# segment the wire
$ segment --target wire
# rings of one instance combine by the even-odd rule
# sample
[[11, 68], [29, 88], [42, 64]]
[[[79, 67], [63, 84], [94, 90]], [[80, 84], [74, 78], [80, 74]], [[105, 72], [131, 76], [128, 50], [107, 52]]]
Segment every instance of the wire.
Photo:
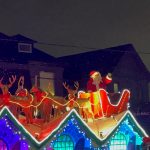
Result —
[[[89, 47], [76, 45], [62, 44], [50, 43], [40, 42], [36, 41], [35, 43], [41, 45], [53, 46], [64, 47], [70, 47], [75, 48], [86, 49], [93, 50], [97, 50], [100, 48], [93, 47]], [[27, 41], [23, 41], [12, 39], [6, 39], [0, 38], [0, 40], [7, 41], [22, 42], [23, 43]], [[133, 53], [130, 51], [116, 50], [111, 52], [114, 52], [112, 53], [117, 52], [115, 53], [120, 52], [124, 52]], [[145, 52], [137, 51], [139, 54], [148, 55], [150, 54], [150, 52]], [[102, 48], [101, 50], [103, 50]]]

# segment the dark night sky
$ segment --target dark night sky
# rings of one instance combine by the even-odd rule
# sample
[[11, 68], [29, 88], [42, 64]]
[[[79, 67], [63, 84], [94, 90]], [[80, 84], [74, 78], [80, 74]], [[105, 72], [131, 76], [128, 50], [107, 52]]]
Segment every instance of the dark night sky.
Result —
[[44, 45], [38, 44], [37, 47], [41, 48], [48, 53], [54, 56], [60, 56], [83, 52], [92, 50], [91, 48], [99, 49], [106, 48], [128, 43], [132, 43], [140, 55], [146, 65], [150, 69], [150, 59], [149, 61], [150, 53], [150, 0], [142, 0], [144, 1], [136, 0], [23, 0], [0, 0], [0, 32], [4, 33], [8, 35], [21, 34], [38, 41], [41, 42], [52, 44], [54, 43], [60, 45], [75, 45], [79, 46], [78, 48], [61, 46]]

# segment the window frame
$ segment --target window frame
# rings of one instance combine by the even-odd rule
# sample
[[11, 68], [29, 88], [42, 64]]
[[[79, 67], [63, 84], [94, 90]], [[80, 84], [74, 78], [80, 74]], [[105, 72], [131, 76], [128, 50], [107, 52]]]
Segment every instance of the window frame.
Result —
[[[128, 144], [127, 139], [125, 135], [126, 134], [124, 134], [120, 132], [116, 133], [110, 140], [110, 145], [109, 146], [110, 150], [126, 150], [127, 148], [127, 142]], [[122, 142], [123, 140], [123, 144]]]
[[[66, 150], [67, 147], [67, 150], [74, 150], [75, 147], [73, 139], [71, 138], [72, 137], [66, 134], [64, 134], [59, 136], [58, 136], [56, 140], [55, 139], [54, 143], [52, 147], [56, 150], [59, 150], [61, 147], [62, 150]], [[69, 138], [69, 142], [67, 139], [66, 141], [61, 139], [64, 138], [62, 137]], [[55, 144], [58, 144], [58, 142], [62, 144], [56, 145], [58, 146], [56, 147], [55, 148]], [[67, 142], [71, 143], [68, 148]], [[64, 145], [63, 144], [65, 144], [65, 147], [63, 147]]]
[[[18, 43], [18, 52], [27, 53], [32, 53], [32, 44], [30, 43]], [[27, 51], [21, 50], [20, 46], [22, 45], [27, 46], [29, 46], [29, 51]]]

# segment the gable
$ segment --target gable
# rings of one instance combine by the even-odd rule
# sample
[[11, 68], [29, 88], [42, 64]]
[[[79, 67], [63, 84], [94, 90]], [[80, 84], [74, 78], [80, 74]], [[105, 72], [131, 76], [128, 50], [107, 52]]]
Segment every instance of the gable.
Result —
[[124, 55], [120, 60], [120, 61], [116, 67], [115, 68], [113, 73], [116, 74], [124, 76], [127, 76], [131, 78], [140, 80], [143, 79], [147, 79], [148, 81], [148, 77], [149, 73], [147, 69], [143, 63], [141, 59], [139, 59], [139, 57], [137, 53], [136, 54], [135, 50], [133, 50], [129, 52], [124, 54]]
[[9, 38], [17, 42], [20, 41], [18, 42], [29, 43], [33, 43], [31, 44], [38, 42], [36, 41], [22, 35], [18, 34], [13, 36], [12, 36]]

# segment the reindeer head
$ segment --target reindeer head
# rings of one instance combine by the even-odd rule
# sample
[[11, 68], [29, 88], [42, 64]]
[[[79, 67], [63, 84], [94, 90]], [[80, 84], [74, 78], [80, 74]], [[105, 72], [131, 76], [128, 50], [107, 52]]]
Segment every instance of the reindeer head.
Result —
[[36, 93], [40, 91], [40, 90], [37, 86], [33, 86], [30, 91], [32, 93]]
[[10, 78], [9, 76], [9, 84], [4, 84], [2, 83], [3, 79], [3, 76], [0, 80], [0, 88], [2, 89], [2, 93], [5, 94], [7, 94], [9, 92], [9, 88], [12, 87], [12, 86], [16, 80], [16, 75], [14, 76], [13, 74]]
[[75, 90], [69, 88], [69, 85], [66, 84], [66, 82], [64, 82], [63, 85], [65, 88], [67, 90], [69, 99], [74, 98], [75, 98], [75, 94], [77, 94], [79, 86], [79, 83], [78, 82], [74, 82]]

